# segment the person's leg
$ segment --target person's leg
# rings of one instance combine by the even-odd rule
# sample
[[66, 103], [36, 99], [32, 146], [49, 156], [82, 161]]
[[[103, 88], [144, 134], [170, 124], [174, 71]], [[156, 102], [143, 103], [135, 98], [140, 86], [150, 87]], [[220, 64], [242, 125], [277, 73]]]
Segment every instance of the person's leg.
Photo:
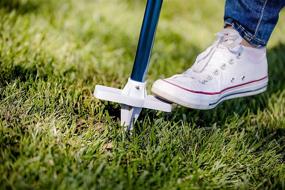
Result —
[[274, 29], [279, 17], [279, 11], [283, 8], [285, 4], [285, 0], [226, 0], [224, 20], [226, 25], [230, 25], [240, 33], [240, 34], [247, 42], [256, 47], [266, 46], [269, 39]]
[[219, 33], [216, 41], [206, 50], [199, 55], [192, 67], [185, 72], [166, 79], [157, 80], [153, 85], [152, 92], [156, 95], [167, 100], [190, 108], [201, 109], [210, 109], [215, 107], [224, 100], [241, 97], [255, 95], [266, 91], [268, 82], [268, 67], [266, 55], [266, 46], [272, 32], [278, 20], [278, 16], [281, 9], [284, 5], [285, 0], [227, 0], [225, 11], [225, 28]]

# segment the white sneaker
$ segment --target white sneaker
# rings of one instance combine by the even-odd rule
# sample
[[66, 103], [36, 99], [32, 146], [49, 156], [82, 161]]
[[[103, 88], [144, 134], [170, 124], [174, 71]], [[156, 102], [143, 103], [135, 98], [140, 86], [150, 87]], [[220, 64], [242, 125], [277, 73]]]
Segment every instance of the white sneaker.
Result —
[[215, 107], [224, 100], [241, 97], [255, 95], [266, 91], [268, 82], [268, 68], [266, 54], [266, 48], [254, 48], [246, 47], [241, 45], [242, 39], [237, 31], [230, 29], [223, 29], [218, 35], [218, 39], [206, 50], [198, 56], [192, 67], [182, 74], [175, 75], [169, 78], [157, 80], [153, 85], [152, 92], [157, 96], [168, 101], [187, 107], [197, 109], [211, 109]]

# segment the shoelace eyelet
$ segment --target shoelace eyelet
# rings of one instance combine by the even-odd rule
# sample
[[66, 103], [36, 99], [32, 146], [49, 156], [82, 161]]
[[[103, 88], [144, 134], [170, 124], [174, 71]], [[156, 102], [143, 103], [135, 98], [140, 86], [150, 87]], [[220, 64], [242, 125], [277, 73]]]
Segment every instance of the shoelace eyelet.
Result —
[[219, 70], [215, 70], [213, 74], [216, 76], [219, 75]]
[[235, 80], [235, 78], [232, 78], [231, 81], [232, 84]]
[[241, 80], [244, 81], [246, 77], [244, 76], [242, 76]]
[[225, 70], [226, 66], [226, 64], [223, 64], [221, 67], [222, 70]]
[[237, 59], [240, 59], [241, 55], [241, 53], [238, 53], [237, 55]]
[[230, 59], [229, 62], [230, 65], [233, 65], [234, 64], [234, 60], [232, 59]]
[[205, 85], [208, 81], [207, 80], [203, 80], [199, 82], [202, 84]]
[[207, 81], [210, 81], [214, 78], [212, 76], [208, 75], [207, 77]]

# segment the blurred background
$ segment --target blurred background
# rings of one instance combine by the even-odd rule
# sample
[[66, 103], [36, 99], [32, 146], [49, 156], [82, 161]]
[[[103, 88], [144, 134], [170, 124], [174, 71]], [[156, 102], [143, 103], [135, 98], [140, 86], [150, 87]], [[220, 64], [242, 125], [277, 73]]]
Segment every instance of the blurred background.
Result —
[[[97, 83], [120, 88], [126, 83], [132, 68], [146, 0], [0, 0], [0, 188], [15, 189], [88, 189], [92, 188], [107, 189], [156, 189], [173, 187], [179, 189], [219, 188], [254, 189], [284, 189], [285, 115], [285, 44], [285, 13], [281, 13], [279, 23], [268, 46], [268, 55], [270, 66], [270, 82], [268, 92], [256, 97], [225, 102], [216, 109], [202, 112], [179, 107], [170, 115], [158, 112], [144, 111], [132, 137], [128, 137], [118, 124], [119, 106], [94, 99], [92, 93]], [[215, 40], [215, 35], [223, 26], [224, 0], [165, 0], [163, 6], [152, 57], [148, 80], [148, 88], [157, 78], [170, 76], [183, 71], [191, 66], [197, 55]]]
[[[131, 69], [135, 52], [146, 0], [84, 0], [80, 1], [72, 0], [1, 0], [0, 4], [1, 24], [1, 37], [17, 49], [25, 48], [30, 50], [41, 51], [59, 62], [53, 67], [60, 67], [54, 71], [59, 72], [72, 65], [79, 68], [83, 77], [91, 74], [90, 69], [100, 70], [115, 76], [126, 78]], [[190, 66], [198, 53], [208, 46], [215, 38], [215, 33], [219, 31], [223, 26], [224, 1], [218, 0], [202, 0], [198, 2], [194, 0], [166, 0], [164, 3], [152, 59], [153, 63], [150, 70], [150, 80], [159, 77], [169, 76], [176, 72], [181, 72]], [[268, 47], [270, 48], [282, 43], [285, 41], [282, 32], [285, 28], [282, 22], [285, 18], [283, 13], [280, 19], [281, 21], [276, 29], [270, 42]]]

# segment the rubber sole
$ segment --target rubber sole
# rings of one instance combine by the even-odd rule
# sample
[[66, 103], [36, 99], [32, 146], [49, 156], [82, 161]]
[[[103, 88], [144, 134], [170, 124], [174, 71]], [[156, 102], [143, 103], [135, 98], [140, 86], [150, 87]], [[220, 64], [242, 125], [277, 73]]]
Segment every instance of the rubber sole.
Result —
[[[254, 86], [250, 86], [250, 87], [246, 86], [242, 88], [236, 89], [234, 89], [231, 91], [220, 94], [219, 98], [213, 99], [209, 98], [208, 100], [203, 99], [203, 104], [194, 103], [192, 102], [197, 102], [199, 101], [192, 100], [186, 101], [182, 99], [178, 98], [172, 94], [161, 90], [162, 89], [158, 88], [154, 85], [152, 89], [152, 93], [156, 96], [169, 102], [175, 103], [182, 106], [194, 109], [205, 110], [213, 109], [221, 103], [226, 100], [237, 98], [246, 97], [250, 96], [257, 95], [266, 91], [267, 89], [267, 82], [262, 84], [258, 84]], [[208, 96], [202, 95], [201, 96], [206, 97], [210, 97], [212, 96]]]

